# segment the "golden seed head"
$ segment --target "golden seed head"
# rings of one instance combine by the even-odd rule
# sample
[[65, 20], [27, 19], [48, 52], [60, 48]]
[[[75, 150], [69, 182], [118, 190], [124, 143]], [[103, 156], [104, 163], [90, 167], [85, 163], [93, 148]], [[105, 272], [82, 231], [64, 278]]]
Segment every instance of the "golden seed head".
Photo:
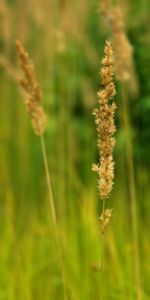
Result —
[[16, 48], [20, 63], [20, 67], [23, 75], [22, 76], [19, 80], [20, 85], [24, 91], [26, 96], [24, 102], [28, 113], [31, 119], [31, 121], [32, 127], [36, 135], [41, 135], [44, 133], [46, 125], [46, 117], [45, 113], [40, 104], [42, 99], [41, 90], [39, 83], [36, 78], [34, 66], [31, 62], [28, 54], [23, 47], [20, 41], [16, 41]]
[[93, 113], [95, 117], [96, 128], [98, 135], [98, 141], [99, 161], [99, 165], [93, 165], [92, 169], [97, 172], [99, 178], [98, 181], [98, 188], [101, 199], [107, 199], [112, 189], [114, 176], [114, 165], [112, 153], [115, 142], [115, 140], [113, 136], [116, 130], [114, 122], [114, 116], [116, 109], [116, 105], [114, 102], [110, 103], [116, 92], [115, 85], [113, 81], [113, 69], [112, 65], [113, 61], [113, 55], [112, 46], [110, 42], [106, 41], [106, 44], [104, 50], [105, 56], [102, 61], [103, 66], [100, 72], [103, 87], [98, 93], [98, 101], [99, 105], [97, 109], [95, 109]]

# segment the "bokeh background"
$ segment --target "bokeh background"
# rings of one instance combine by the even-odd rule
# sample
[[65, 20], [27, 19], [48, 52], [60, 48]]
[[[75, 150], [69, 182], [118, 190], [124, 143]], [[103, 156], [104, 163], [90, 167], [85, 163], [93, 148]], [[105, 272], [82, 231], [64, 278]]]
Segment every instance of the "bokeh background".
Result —
[[[68, 300], [150, 299], [150, 246], [149, 242], [150, 228], [149, 214], [150, 204], [150, 175], [149, 170], [150, 140], [149, 136], [150, 124], [150, 4], [149, 0], [115, 1], [114, 5], [119, 6], [124, 16], [124, 32], [133, 50], [133, 70], [129, 82], [122, 82], [116, 79], [117, 91], [116, 99], [118, 108], [116, 119], [117, 131], [114, 155], [115, 165], [115, 185], [106, 206], [114, 209], [112, 219], [105, 233], [104, 242], [100, 232], [98, 218], [101, 212], [102, 203], [98, 196], [96, 175], [91, 170], [92, 163], [97, 162], [97, 138], [92, 110], [97, 106], [97, 92], [100, 87], [99, 73], [105, 40], [112, 39], [112, 33], [107, 23], [107, 16], [101, 13], [100, 4], [107, 1], [75, 0], [0, 0], [0, 92], [1, 104], [0, 117], [0, 300], [36, 300], [63, 299], [63, 288], [55, 243], [39, 138], [34, 135], [24, 106], [22, 94], [16, 81], [19, 65], [16, 57], [15, 40], [20, 39], [34, 62], [38, 79], [41, 85], [43, 96], [43, 105], [48, 117], [48, 122], [45, 137], [58, 221], [59, 233], [66, 280]], [[104, 249], [104, 270], [100, 266]], [[136, 297], [138, 287], [142, 292], [141, 298]], [[139, 281], [137, 281], [137, 263], [139, 267]], [[134, 247], [136, 237], [138, 250]], [[138, 261], [134, 258], [138, 252]]]

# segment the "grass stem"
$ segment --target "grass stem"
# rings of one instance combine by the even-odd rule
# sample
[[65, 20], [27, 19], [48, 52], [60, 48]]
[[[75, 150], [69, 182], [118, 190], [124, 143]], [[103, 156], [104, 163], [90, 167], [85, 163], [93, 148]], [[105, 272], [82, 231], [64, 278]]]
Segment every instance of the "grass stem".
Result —
[[45, 142], [43, 134], [40, 136], [41, 140], [41, 144], [43, 160], [45, 173], [47, 185], [49, 198], [49, 202], [52, 216], [53, 225], [54, 229], [54, 233], [57, 250], [57, 253], [60, 265], [60, 268], [62, 279], [64, 290], [64, 299], [67, 300], [67, 293], [65, 275], [61, 249], [59, 237], [57, 224], [56, 211], [55, 206], [53, 193], [51, 181], [50, 173], [48, 165], [48, 161], [47, 156]]
[[125, 86], [122, 82], [121, 88], [122, 98], [122, 109], [123, 125], [126, 132], [128, 136], [128, 138], [126, 138], [126, 152], [127, 164], [129, 180], [129, 194], [131, 202], [131, 215], [132, 227], [133, 249], [133, 254], [134, 274], [136, 290], [136, 298], [137, 300], [141, 300], [141, 288], [140, 267], [139, 249], [138, 240], [138, 234], [137, 213], [137, 204], [136, 193], [135, 178], [135, 174], [133, 158], [133, 151], [132, 142], [131, 129], [129, 112], [128, 107], [128, 97]]

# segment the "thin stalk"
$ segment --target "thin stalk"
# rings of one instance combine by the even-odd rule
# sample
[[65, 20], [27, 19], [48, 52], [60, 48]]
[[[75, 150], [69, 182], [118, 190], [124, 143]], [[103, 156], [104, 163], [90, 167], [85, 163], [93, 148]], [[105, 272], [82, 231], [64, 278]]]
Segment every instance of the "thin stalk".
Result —
[[[105, 297], [105, 233], [102, 233], [102, 249], [101, 264], [102, 271], [101, 274], [101, 298], [99, 299], [104, 299]], [[103, 202], [102, 205], [102, 216], [105, 210], [105, 199], [103, 199], [102, 202]]]
[[137, 300], [141, 300], [141, 288], [140, 267], [139, 251], [138, 238], [138, 234], [137, 213], [137, 203], [136, 194], [135, 177], [135, 173], [133, 159], [133, 151], [132, 142], [131, 129], [129, 113], [128, 108], [128, 98], [125, 85], [122, 83], [121, 87], [122, 99], [122, 108], [123, 124], [128, 136], [126, 140], [126, 154], [128, 171], [129, 181], [129, 192], [131, 203], [131, 210], [132, 228], [133, 248], [133, 255], [134, 273], [136, 289], [136, 298]]
[[64, 299], [67, 300], [67, 292], [65, 276], [63, 262], [62, 256], [61, 249], [58, 232], [57, 224], [56, 211], [55, 207], [54, 198], [53, 194], [51, 181], [50, 172], [48, 165], [48, 161], [47, 156], [45, 143], [44, 136], [42, 135], [40, 136], [42, 152], [44, 167], [46, 179], [48, 191], [49, 201], [52, 217], [52, 219], [54, 231], [55, 240], [57, 249], [57, 253], [60, 265], [60, 268], [62, 279], [64, 290]]
[[105, 198], [103, 201], [103, 205], [102, 214], [104, 213], [105, 209]]
[[[105, 249], [104, 250], [105, 246], [105, 240], [104, 233], [102, 233], [102, 269], [104, 272], [104, 263]], [[102, 212], [102, 216], [104, 214], [105, 208], [105, 199], [101, 201], [103, 201]]]

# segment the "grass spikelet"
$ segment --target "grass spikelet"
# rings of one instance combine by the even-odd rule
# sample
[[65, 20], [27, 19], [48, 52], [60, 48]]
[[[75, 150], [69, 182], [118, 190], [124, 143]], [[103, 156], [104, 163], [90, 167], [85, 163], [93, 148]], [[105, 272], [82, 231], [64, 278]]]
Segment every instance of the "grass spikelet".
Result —
[[104, 53], [105, 51], [105, 56], [102, 62], [103, 67], [100, 72], [101, 77], [104, 88], [99, 91], [98, 94], [99, 100], [98, 98], [99, 107], [92, 112], [95, 116], [95, 120], [98, 136], [98, 145], [99, 157], [100, 165], [93, 165], [93, 170], [97, 172], [99, 177], [99, 192], [101, 199], [107, 199], [112, 189], [114, 176], [114, 164], [112, 154], [113, 149], [115, 142], [113, 135], [116, 130], [114, 122], [114, 115], [116, 108], [116, 103], [108, 103], [112, 99], [116, 92], [115, 87], [113, 80], [112, 59], [112, 47], [110, 42], [106, 42], [105, 48]]
[[26, 95], [25, 100], [24, 102], [28, 113], [31, 119], [32, 127], [36, 135], [41, 135], [44, 133], [46, 125], [46, 116], [44, 111], [41, 106], [41, 102], [42, 98], [40, 86], [36, 78], [35, 71], [33, 63], [30, 62], [29, 56], [28, 54], [23, 47], [20, 41], [16, 41], [16, 46], [17, 52], [20, 62], [20, 67], [22, 71], [23, 76], [19, 79], [20, 86], [22, 87]]
[[103, 210], [102, 214], [100, 218], [101, 222], [101, 230], [104, 234], [104, 229], [107, 224], [111, 216], [111, 209], [105, 209], [105, 199], [109, 197], [112, 189], [114, 178], [114, 165], [112, 153], [115, 142], [114, 135], [116, 129], [114, 121], [114, 116], [116, 109], [116, 104], [113, 102], [109, 103], [113, 98], [116, 92], [115, 85], [113, 81], [113, 66], [112, 68], [113, 60], [113, 53], [112, 46], [110, 42], [106, 41], [106, 44], [104, 50], [105, 56], [102, 60], [102, 67], [100, 72], [101, 80], [103, 87], [98, 93], [98, 104], [99, 104], [98, 108], [94, 110], [93, 115], [94, 113], [95, 119], [96, 127], [98, 135], [98, 143], [99, 165], [93, 164], [92, 170], [98, 174], [98, 189], [100, 197], [103, 201]]

